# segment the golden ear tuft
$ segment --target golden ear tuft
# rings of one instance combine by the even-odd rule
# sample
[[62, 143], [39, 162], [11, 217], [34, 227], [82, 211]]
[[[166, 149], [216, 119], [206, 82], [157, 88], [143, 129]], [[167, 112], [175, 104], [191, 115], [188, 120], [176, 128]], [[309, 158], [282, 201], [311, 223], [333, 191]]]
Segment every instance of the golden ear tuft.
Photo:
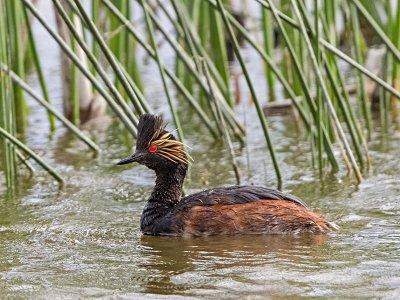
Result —
[[151, 142], [151, 144], [157, 145], [158, 149], [157, 154], [171, 161], [176, 163], [180, 163], [189, 164], [193, 159], [185, 150], [186, 146], [182, 142], [175, 140], [169, 132], [161, 132], [158, 137]]

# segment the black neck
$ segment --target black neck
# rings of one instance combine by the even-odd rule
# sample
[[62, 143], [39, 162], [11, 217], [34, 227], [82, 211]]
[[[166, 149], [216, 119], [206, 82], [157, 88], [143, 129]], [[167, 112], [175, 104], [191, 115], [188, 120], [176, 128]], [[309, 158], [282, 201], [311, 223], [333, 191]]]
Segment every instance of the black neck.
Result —
[[185, 176], [186, 176], [187, 166], [179, 163], [175, 168], [161, 171], [156, 171], [156, 184], [144, 209], [141, 218], [141, 231], [147, 234], [156, 234], [166, 230], [170, 230], [170, 226], [164, 226], [162, 220], [162, 219], [175, 204], [180, 200], [182, 192], [182, 187]]
[[155, 186], [152, 192], [150, 197], [149, 202], [157, 202], [165, 204], [174, 204], [180, 200], [182, 192], [182, 188], [185, 177], [186, 176], [187, 166], [182, 164], [177, 164], [176, 167], [166, 170], [162, 170], [156, 171], [156, 181]]

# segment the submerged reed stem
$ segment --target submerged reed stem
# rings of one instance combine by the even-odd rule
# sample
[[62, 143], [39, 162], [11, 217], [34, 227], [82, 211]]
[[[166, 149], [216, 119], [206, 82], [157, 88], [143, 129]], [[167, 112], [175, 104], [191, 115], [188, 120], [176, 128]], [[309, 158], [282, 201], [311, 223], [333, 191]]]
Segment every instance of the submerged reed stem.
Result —
[[64, 185], [64, 181], [60, 174], [43, 160], [29, 148], [1, 127], [0, 128], [0, 135], [7, 140], [27, 154], [31, 157], [44, 169], [55, 179], [57, 180], [61, 187]]

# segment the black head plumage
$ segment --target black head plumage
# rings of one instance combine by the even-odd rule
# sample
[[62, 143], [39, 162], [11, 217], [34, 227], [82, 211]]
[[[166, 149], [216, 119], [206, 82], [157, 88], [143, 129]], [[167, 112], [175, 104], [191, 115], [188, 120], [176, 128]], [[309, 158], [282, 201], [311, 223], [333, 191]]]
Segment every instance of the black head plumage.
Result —
[[144, 157], [147, 162], [154, 162], [157, 157], [165, 159], [170, 163], [175, 163], [173, 164], [182, 163], [187, 165], [191, 159], [190, 155], [186, 153], [184, 144], [175, 138], [173, 134], [169, 132], [165, 129], [166, 125], [161, 116], [149, 114], [144, 114], [139, 118], [136, 152], [147, 154]]
[[166, 126], [161, 116], [154, 115], [150, 114], [144, 114], [139, 118], [138, 128], [138, 132], [136, 145], [137, 149], [146, 149], [150, 146], [151, 142], [161, 135], [161, 133], [166, 133], [165, 126]]

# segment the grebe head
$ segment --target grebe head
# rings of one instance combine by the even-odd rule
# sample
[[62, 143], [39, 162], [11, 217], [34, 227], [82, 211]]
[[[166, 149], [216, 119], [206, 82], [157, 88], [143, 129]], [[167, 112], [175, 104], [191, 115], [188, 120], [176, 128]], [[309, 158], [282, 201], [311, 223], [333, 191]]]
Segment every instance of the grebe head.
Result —
[[117, 165], [121, 165], [136, 162], [142, 164], [155, 171], [167, 171], [181, 165], [187, 166], [189, 162], [190, 156], [186, 153], [184, 144], [176, 139], [172, 133], [165, 130], [165, 124], [163, 120], [160, 116], [149, 114], [144, 114], [139, 119], [137, 140], [135, 152], [128, 157], [118, 162]]

